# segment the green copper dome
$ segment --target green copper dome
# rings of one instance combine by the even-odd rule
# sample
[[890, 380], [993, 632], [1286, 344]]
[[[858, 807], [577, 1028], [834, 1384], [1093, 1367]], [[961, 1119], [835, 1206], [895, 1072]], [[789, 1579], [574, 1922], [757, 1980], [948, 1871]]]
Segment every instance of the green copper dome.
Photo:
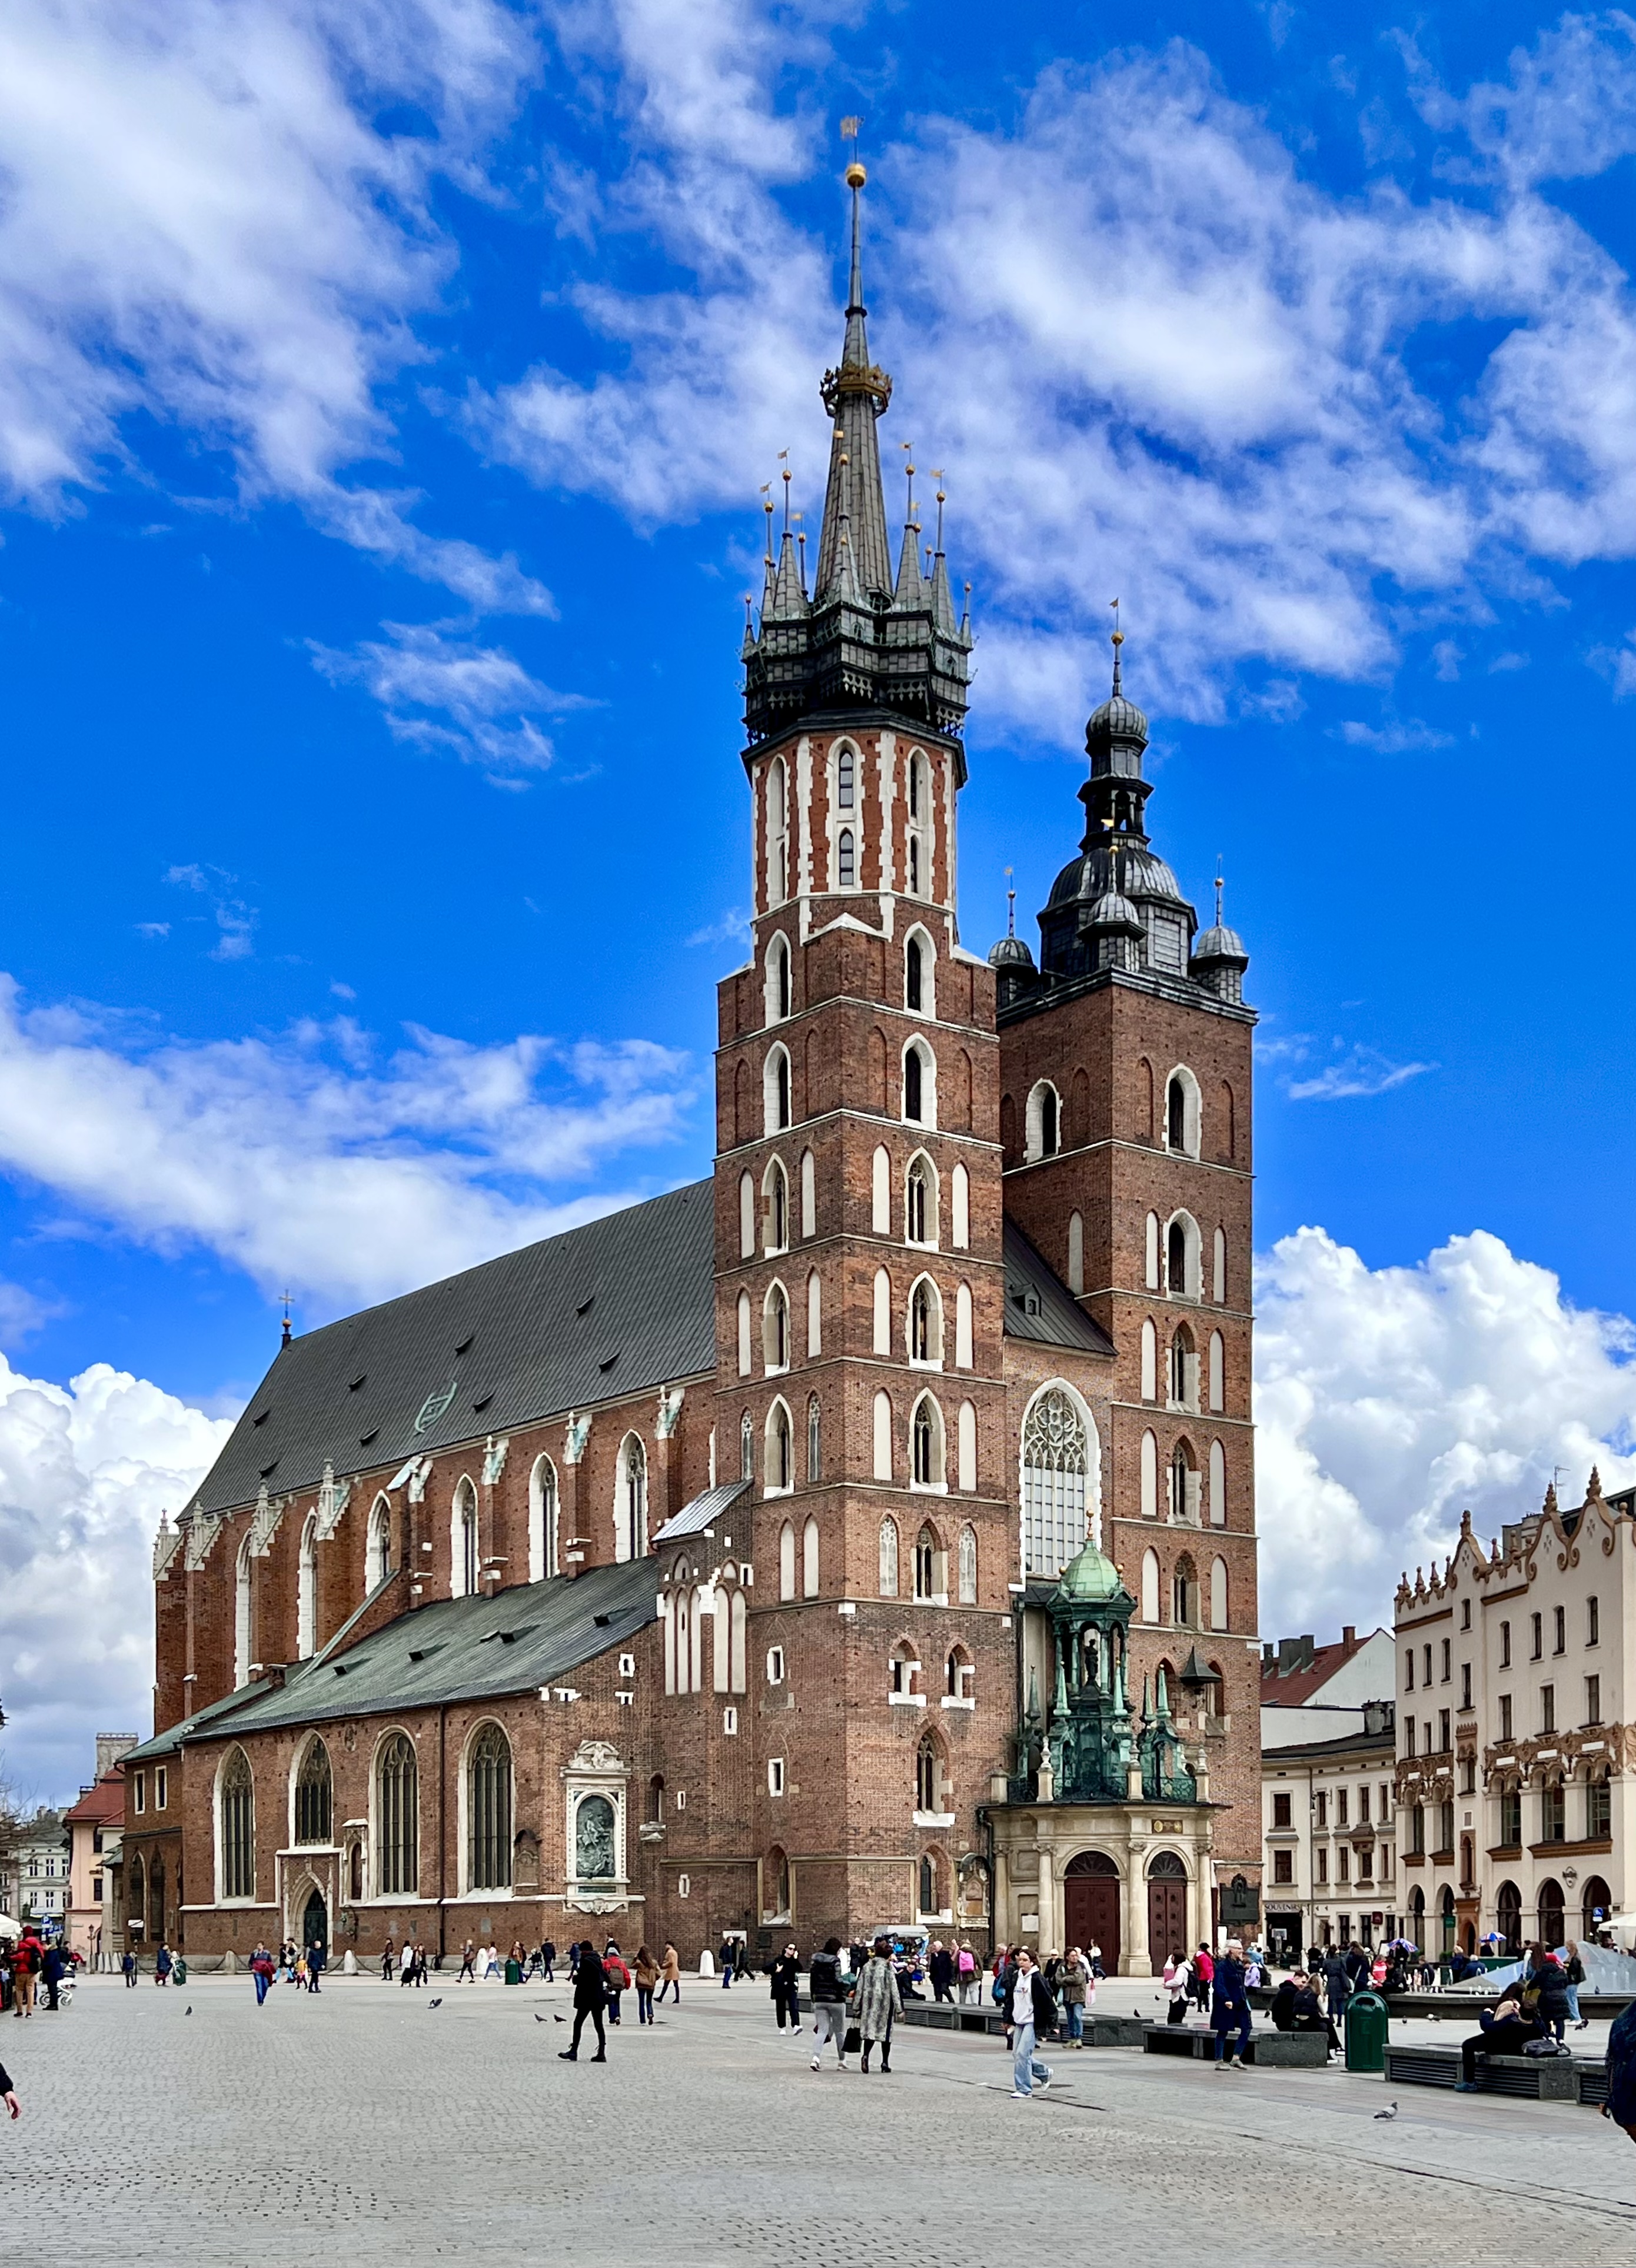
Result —
[[1096, 1602], [1112, 1599], [1123, 1587], [1119, 1572], [1092, 1540], [1088, 1541], [1062, 1574], [1058, 1587], [1058, 1596], [1071, 1600]]

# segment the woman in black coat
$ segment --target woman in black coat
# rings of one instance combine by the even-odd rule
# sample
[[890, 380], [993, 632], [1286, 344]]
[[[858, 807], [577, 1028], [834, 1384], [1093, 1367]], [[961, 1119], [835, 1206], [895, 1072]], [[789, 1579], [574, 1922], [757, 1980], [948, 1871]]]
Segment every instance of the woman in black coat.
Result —
[[770, 1974], [770, 1987], [779, 2032], [785, 2031], [786, 2021], [792, 2031], [798, 2035], [800, 2029], [799, 2002], [800, 1964], [797, 1947], [791, 1941], [773, 1963]]
[[580, 1943], [573, 1984], [574, 2023], [569, 2050], [560, 2052], [559, 2059], [575, 2060], [586, 2018], [591, 2020], [599, 2043], [593, 2060], [606, 2060], [606, 2037], [603, 2012], [608, 1993], [603, 1966], [589, 1940]]

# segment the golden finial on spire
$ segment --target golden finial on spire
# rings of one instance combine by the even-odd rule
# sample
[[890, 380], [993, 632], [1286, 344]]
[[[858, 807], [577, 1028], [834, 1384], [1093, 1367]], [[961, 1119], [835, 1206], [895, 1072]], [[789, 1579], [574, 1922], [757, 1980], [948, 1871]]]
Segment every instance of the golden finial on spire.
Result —
[[855, 191], [861, 189], [866, 181], [866, 169], [858, 158], [857, 144], [862, 119], [856, 115], [849, 115], [840, 122], [840, 133], [844, 143], [850, 143], [851, 146], [850, 160], [845, 169], [844, 179], [847, 186]]

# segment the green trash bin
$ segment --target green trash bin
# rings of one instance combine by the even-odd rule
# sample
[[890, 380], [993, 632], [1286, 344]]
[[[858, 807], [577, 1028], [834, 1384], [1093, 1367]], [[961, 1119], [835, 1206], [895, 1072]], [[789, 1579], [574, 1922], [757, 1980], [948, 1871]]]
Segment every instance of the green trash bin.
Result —
[[1374, 1991], [1365, 1990], [1356, 1992], [1348, 2002], [1345, 2016], [1345, 2050], [1346, 2068], [1352, 2072], [1384, 2073], [1389, 2013], [1385, 1999]]

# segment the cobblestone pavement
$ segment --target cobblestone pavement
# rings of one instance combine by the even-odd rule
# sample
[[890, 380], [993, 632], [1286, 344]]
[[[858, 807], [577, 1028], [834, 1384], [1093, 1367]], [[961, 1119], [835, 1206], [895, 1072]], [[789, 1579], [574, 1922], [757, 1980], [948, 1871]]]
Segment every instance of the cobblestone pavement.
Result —
[[249, 1979], [197, 1978], [179, 1992], [92, 1979], [65, 2014], [0, 2021], [0, 2049], [24, 2100], [24, 2120], [0, 2131], [7, 2191], [6, 2268], [47, 2268], [75, 2256], [188, 2268], [373, 2268], [456, 2260], [492, 2268], [571, 2258], [577, 2268], [704, 2268], [763, 2262], [789, 2268], [911, 2263], [976, 2268], [1013, 2258], [1167, 2260], [1179, 2247], [1227, 2268], [1488, 2264], [1575, 2268], [1636, 2258], [1636, 2148], [1592, 2111], [1404, 2090], [1396, 2123], [1375, 2124], [1384, 2087], [1338, 2071], [1227, 2074], [1119, 2050], [1055, 2054], [1058, 2083], [1031, 2103], [1009, 2100], [1009, 2065], [998, 2044], [903, 2029], [888, 2077], [809, 2070], [809, 2039], [780, 2040], [763, 1988], [689, 1983], [658, 2029], [613, 2031], [608, 2065], [559, 2063], [567, 1990], [432, 1984], [421, 1993], [336, 1977], [316, 1999], [277, 1987], [258, 2013]]

